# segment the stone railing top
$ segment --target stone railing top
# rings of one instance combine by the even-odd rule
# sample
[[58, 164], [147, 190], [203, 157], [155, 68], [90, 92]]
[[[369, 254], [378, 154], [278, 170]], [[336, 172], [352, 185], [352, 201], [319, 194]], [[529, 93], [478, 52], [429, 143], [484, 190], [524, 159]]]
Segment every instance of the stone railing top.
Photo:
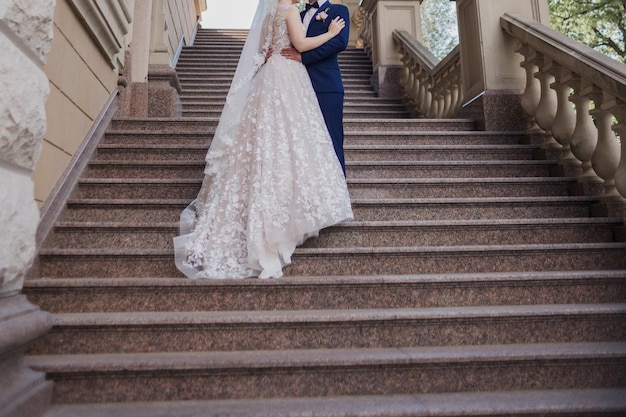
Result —
[[406, 48], [406, 49], [421, 66], [431, 71], [441, 62], [425, 47], [405, 30], [396, 30], [393, 31], [393, 38]]
[[394, 30], [393, 35], [394, 40], [402, 44], [409, 53], [419, 64], [424, 69], [431, 75], [439, 74], [452, 67], [459, 65], [460, 48], [458, 44], [444, 59], [440, 60], [436, 57], [424, 46], [418, 41], [408, 32], [404, 30]]
[[594, 85], [610, 93], [622, 101], [626, 101], [626, 65], [610, 58], [538, 22], [528, 18], [509, 14], [505, 14], [500, 19], [501, 26], [508, 33], [518, 39], [524, 44], [546, 56], [585, 79], [592, 81]]

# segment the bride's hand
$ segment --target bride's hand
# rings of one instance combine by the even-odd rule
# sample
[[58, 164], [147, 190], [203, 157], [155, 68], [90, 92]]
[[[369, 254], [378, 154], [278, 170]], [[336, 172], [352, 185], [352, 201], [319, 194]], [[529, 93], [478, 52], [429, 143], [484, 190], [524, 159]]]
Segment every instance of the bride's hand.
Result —
[[345, 26], [345, 22], [343, 18], [342, 18], [338, 16], [331, 21], [328, 30], [329, 34], [330, 33], [334, 36], [338, 35]]

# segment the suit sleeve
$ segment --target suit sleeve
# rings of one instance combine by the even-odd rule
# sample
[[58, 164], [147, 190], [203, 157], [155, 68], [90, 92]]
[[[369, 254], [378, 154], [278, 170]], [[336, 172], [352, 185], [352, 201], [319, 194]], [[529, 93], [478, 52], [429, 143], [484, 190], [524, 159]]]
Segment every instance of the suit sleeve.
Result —
[[333, 8], [334, 13], [328, 18], [331, 20], [338, 16], [342, 17], [346, 24], [345, 26], [339, 34], [319, 47], [301, 54], [303, 65], [309, 65], [327, 59], [339, 53], [347, 48], [348, 44], [350, 29], [350, 22], [348, 8], [342, 5], [337, 5]]

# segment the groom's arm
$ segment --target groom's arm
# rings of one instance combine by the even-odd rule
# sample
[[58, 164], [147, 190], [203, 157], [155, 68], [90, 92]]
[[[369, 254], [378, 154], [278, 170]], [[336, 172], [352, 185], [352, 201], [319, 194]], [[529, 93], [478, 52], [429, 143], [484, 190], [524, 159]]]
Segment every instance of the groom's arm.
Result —
[[303, 64], [308, 65], [327, 59], [339, 53], [347, 48], [348, 44], [350, 30], [349, 25], [350, 24], [348, 8], [342, 5], [336, 5], [333, 9], [337, 12], [327, 18], [331, 20], [338, 16], [344, 19], [346, 25], [339, 34], [319, 47], [301, 54]]

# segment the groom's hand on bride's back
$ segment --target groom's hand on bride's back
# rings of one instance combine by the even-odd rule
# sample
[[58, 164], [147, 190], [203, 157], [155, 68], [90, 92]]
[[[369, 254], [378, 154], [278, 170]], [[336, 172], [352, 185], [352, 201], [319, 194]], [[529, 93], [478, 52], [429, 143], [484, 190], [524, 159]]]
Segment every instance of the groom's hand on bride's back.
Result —
[[281, 55], [286, 58], [289, 59], [299, 62], [302, 62], [301, 54], [295, 48], [291, 47], [287, 48], [285, 48], [281, 49]]

